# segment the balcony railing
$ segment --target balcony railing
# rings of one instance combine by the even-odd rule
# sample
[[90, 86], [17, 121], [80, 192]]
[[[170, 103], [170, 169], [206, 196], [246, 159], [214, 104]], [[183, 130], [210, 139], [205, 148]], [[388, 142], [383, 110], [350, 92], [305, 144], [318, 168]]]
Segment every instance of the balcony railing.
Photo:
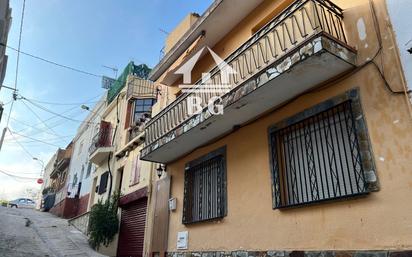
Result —
[[89, 149], [89, 153], [92, 154], [99, 148], [106, 147], [110, 147], [111, 145], [111, 128], [110, 123], [103, 123], [107, 125], [105, 125], [100, 127], [100, 129], [98, 133], [93, 137], [92, 142], [92, 143]]
[[139, 97], [156, 98], [156, 96], [157, 92], [153, 82], [152, 81], [133, 76], [133, 77], [129, 78], [128, 84], [127, 87], [126, 98], [129, 100], [134, 97], [137, 98]]
[[[230, 84], [232, 89], [240, 85], [247, 80], [257, 74], [266, 67], [285, 56], [300, 44], [303, 43], [313, 36], [323, 33], [345, 44], [347, 43], [343, 27], [343, 17], [341, 9], [328, 0], [298, 0], [286, 9], [260, 30], [228, 57], [225, 61], [236, 73], [230, 75]], [[208, 100], [214, 97], [224, 95], [220, 92], [212, 93], [203, 93], [197, 89], [190, 92], [182, 94], [173, 102], [156, 115], [146, 126], [146, 143], [150, 144], [161, 138], [187, 120], [192, 116], [188, 114], [186, 99], [191, 96], [202, 98], [203, 107], [206, 107]], [[221, 73], [222, 67], [216, 67], [212, 69], [208, 80], [200, 80], [196, 83], [197, 87], [207, 84], [217, 85], [221, 84]]]

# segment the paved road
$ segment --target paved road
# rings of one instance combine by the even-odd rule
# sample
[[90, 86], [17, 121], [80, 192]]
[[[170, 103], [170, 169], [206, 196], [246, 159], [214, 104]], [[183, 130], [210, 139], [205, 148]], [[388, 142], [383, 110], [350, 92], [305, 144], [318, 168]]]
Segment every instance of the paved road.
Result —
[[61, 257], [65, 256], [76, 257], [99, 257], [103, 256], [93, 251], [88, 245], [86, 237], [73, 227], [68, 225], [67, 221], [56, 217], [51, 214], [28, 209], [15, 209], [0, 207], [0, 257], [24, 257], [28, 256], [33, 257]]

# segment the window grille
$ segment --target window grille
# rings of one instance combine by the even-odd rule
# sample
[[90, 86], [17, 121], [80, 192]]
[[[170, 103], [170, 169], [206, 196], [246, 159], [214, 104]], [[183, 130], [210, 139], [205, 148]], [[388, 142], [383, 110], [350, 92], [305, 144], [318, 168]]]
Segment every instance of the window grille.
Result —
[[220, 218], [224, 217], [226, 214], [226, 170], [225, 149], [223, 148], [211, 153], [206, 156], [195, 161], [186, 166], [185, 175], [184, 198], [183, 223], [185, 224], [208, 220]]
[[367, 193], [359, 146], [351, 104], [351, 101], [346, 101], [334, 107], [286, 127], [270, 133], [274, 207], [280, 208], [358, 195]]

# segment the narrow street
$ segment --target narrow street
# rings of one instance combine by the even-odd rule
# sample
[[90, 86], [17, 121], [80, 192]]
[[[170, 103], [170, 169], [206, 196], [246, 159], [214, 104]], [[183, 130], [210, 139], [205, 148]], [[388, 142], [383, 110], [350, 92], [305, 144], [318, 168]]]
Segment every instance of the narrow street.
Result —
[[88, 245], [87, 238], [80, 232], [75, 227], [69, 226], [67, 220], [61, 219], [50, 214], [29, 209], [15, 209], [0, 207], [0, 257], [19, 257], [30, 256], [34, 257], [47, 256], [53, 257], [72, 256], [84, 257], [91, 256], [102, 256], [91, 249]]

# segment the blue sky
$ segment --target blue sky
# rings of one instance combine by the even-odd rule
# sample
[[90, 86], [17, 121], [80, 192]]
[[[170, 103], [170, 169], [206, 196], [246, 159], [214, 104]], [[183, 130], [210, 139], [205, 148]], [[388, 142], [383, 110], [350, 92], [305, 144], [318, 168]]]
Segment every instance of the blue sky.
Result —
[[[27, 0], [26, 5], [21, 50], [60, 63], [78, 68], [95, 74], [113, 76], [113, 72], [102, 65], [117, 67], [120, 72], [129, 61], [133, 61], [137, 64], [144, 63], [152, 67], [159, 61], [160, 51], [163, 46], [166, 35], [159, 30], [171, 31], [189, 12], [203, 13], [212, 1], [157, 0], [147, 1], [125, 0], [45, 0], [41, 1]], [[26, 98], [49, 102], [70, 103], [87, 102], [90, 106], [104, 93], [99, 78], [78, 73], [48, 64], [21, 54], [17, 88], [20, 94]], [[55, 131], [50, 131], [24, 104], [22, 100], [17, 100], [13, 108], [10, 127], [13, 131], [63, 147], [67, 144], [76, 132], [79, 123], [55, 117], [45, 123]], [[0, 153], [0, 169], [20, 176], [37, 177], [42, 167], [8, 135]], [[0, 173], [0, 199], [5, 198], [10, 199], [22, 196], [27, 188], [38, 188], [35, 181], [14, 179]], [[58, 148], [17, 136], [18, 140], [23, 144], [30, 154], [46, 162]], [[8, 45], [17, 48], [21, 13], [23, 0], [10, 0], [13, 21], [8, 40]], [[81, 120], [88, 114], [77, 105], [51, 105], [41, 104], [55, 112], [61, 113], [70, 109], [65, 115]], [[6, 53], [9, 57], [6, 77], [3, 84], [7, 86], [14, 86], [16, 59], [17, 53], [7, 48]], [[27, 104], [42, 120], [50, 119], [53, 115]], [[0, 101], [7, 103], [11, 100], [11, 91], [3, 88], [0, 92]], [[0, 128], [4, 127], [11, 104], [7, 104], [5, 109]], [[21, 122], [36, 126], [39, 130], [24, 126]], [[55, 132], [60, 136], [54, 136]]]

